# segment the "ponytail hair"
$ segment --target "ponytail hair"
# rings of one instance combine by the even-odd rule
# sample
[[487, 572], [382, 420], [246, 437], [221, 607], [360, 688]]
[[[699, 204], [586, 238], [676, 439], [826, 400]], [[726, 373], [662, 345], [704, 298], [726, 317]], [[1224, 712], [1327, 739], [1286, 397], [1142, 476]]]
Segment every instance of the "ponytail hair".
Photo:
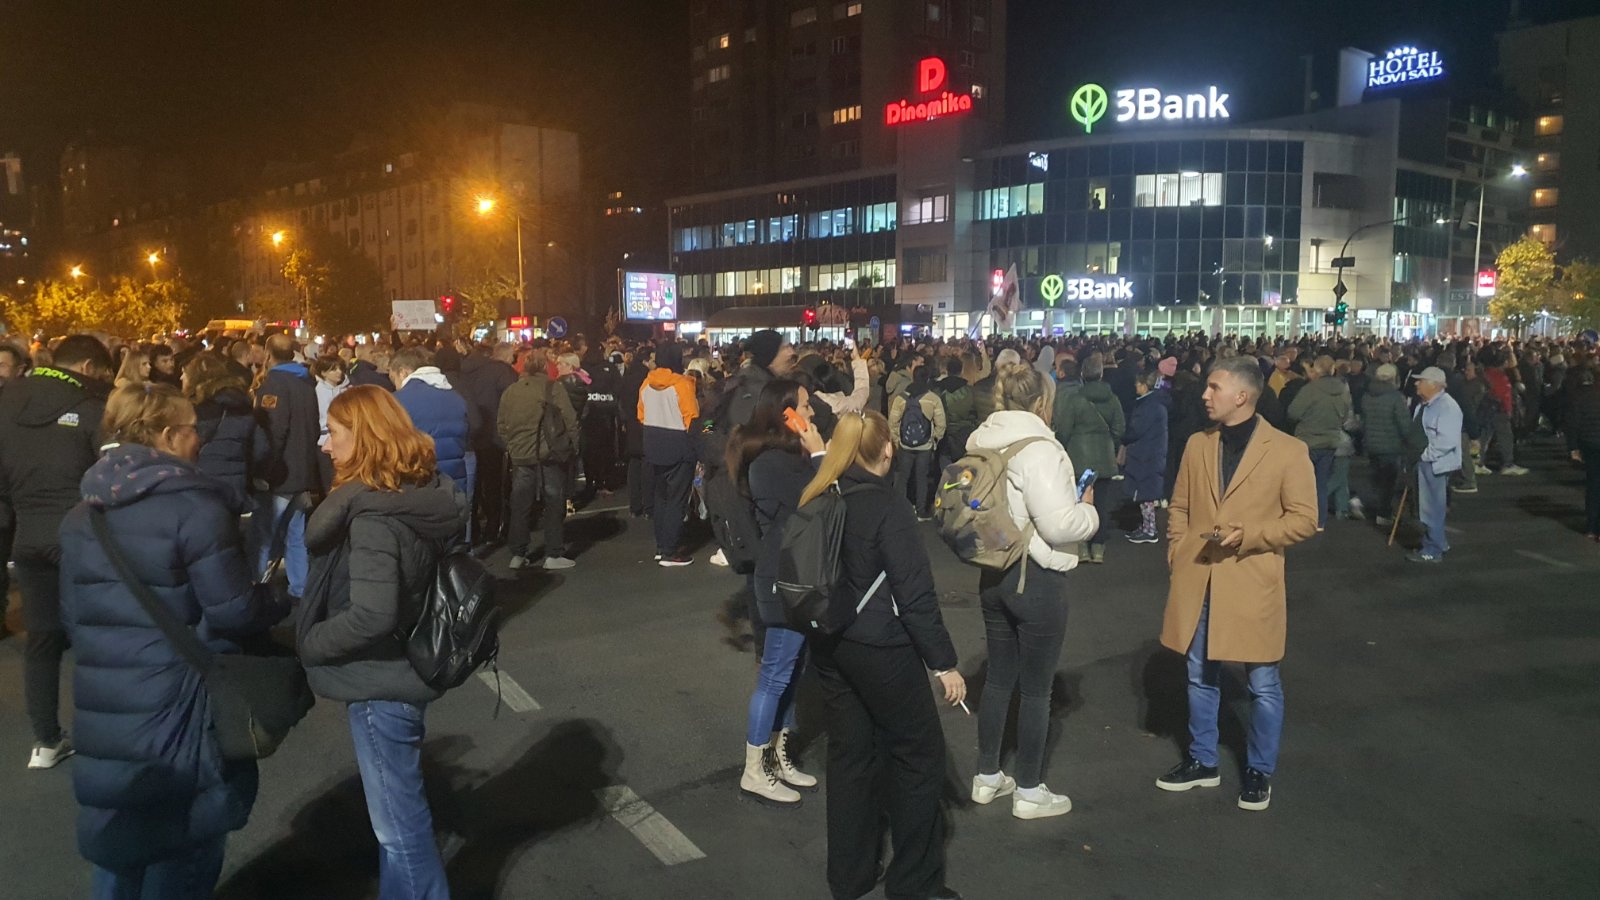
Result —
[[839, 417], [825, 456], [820, 465], [817, 473], [803, 491], [798, 505], [803, 506], [822, 494], [854, 465], [868, 466], [882, 459], [886, 448], [890, 443], [890, 433], [887, 419], [880, 413], [874, 410], [858, 413], [847, 413]]

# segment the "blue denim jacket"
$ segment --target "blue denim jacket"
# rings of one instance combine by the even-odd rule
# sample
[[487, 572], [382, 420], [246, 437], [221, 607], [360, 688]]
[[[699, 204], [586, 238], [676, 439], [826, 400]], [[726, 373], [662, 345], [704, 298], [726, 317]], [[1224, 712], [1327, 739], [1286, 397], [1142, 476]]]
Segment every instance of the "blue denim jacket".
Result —
[[1448, 393], [1440, 392], [1433, 400], [1418, 407], [1416, 415], [1420, 417], [1428, 443], [1421, 457], [1422, 462], [1430, 463], [1435, 474], [1456, 471], [1462, 467], [1462, 454], [1461, 441], [1463, 418], [1460, 407]]

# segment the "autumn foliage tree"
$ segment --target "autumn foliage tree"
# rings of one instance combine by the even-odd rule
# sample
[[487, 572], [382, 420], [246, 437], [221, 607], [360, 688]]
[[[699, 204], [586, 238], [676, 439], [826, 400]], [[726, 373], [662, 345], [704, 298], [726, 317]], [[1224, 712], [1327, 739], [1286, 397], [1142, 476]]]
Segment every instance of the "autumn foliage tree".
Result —
[[3, 316], [8, 327], [15, 333], [52, 337], [82, 331], [102, 331], [130, 339], [144, 339], [176, 330], [183, 325], [193, 300], [192, 292], [180, 277], [146, 282], [120, 275], [103, 285], [97, 282], [43, 280], [36, 283], [31, 294], [3, 297]]
[[1579, 328], [1600, 329], [1600, 266], [1586, 259], [1573, 261], [1565, 266], [1558, 287], [1563, 300], [1564, 312]]
[[1555, 278], [1555, 259], [1550, 249], [1542, 241], [1526, 236], [1502, 251], [1496, 261], [1497, 276], [1496, 293], [1489, 306], [1490, 315], [1520, 336], [1552, 303]]

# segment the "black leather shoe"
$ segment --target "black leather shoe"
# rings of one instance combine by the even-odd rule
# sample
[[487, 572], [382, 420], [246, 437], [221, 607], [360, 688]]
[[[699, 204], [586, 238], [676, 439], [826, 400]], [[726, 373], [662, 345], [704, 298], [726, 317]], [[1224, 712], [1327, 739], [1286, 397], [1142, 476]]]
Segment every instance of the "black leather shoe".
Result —
[[1221, 782], [1217, 767], [1203, 765], [1193, 758], [1187, 756], [1183, 762], [1157, 779], [1156, 786], [1163, 790], [1175, 792], [1187, 791], [1197, 787], [1218, 787]]
[[[917, 899], [920, 900], [963, 900], [962, 895], [947, 885], [938, 889], [932, 893]], [[892, 900], [903, 900], [903, 895], [886, 894]]]
[[1266, 810], [1269, 806], [1271, 793], [1270, 776], [1253, 768], [1246, 768], [1243, 784], [1238, 801], [1239, 808], [1252, 811]]

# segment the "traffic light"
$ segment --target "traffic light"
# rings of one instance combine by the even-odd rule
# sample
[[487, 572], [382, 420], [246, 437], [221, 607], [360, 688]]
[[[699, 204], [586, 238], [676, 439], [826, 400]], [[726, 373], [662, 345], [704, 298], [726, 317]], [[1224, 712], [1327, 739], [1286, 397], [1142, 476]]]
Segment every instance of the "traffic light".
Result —
[[816, 328], [818, 324], [818, 314], [816, 308], [806, 308], [803, 313], [803, 323], [806, 328]]
[[1337, 326], [1342, 326], [1346, 324], [1348, 313], [1348, 304], [1341, 299], [1336, 302], [1333, 313], [1333, 323]]
[[441, 307], [441, 312], [448, 318], [454, 315], [455, 299], [454, 295], [441, 295], [440, 301]]

